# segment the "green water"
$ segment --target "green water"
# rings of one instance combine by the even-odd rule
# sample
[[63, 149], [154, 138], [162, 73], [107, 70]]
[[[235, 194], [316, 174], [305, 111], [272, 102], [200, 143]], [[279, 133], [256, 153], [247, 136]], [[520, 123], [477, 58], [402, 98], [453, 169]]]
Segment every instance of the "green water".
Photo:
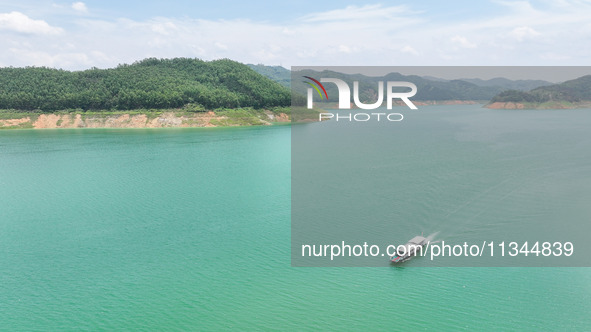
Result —
[[[472, 267], [477, 266], [537, 266], [591, 266], [590, 252], [591, 216], [591, 110], [538, 110], [516, 111], [492, 110], [475, 106], [424, 106], [418, 111], [405, 111], [405, 121], [399, 123], [331, 121], [293, 127], [292, 132], [292, 256], [297, 266], [383, 266], [385, 258], [379, 254], [374, 257], [302, 257], [300, 248], [305, 244], [374, 244], [382, 248], [392, 244], [403, 244], [417, 234], [437, 234], [435, 240], [442, 240], [449, 244], [476, 244], [477, 248], [485, 243], [495, 243], [496, 255], [490, 258], [490, 250], [484, 256], [414, 260], [411, 265]], [[574, 244], [575, 250], [571, 256], [522, 255], [501, 257], [499, 244], [503, 242], [524, 244], [561, 242]]]
[[[508, 329], [531, 330], [591, 330], [591, 270], [584, 268], [430, 268], [385, 266], [381, 268], [291, 268], [290, 263], [290, 126], [266, 128], [121, 130], [34, 130], [0, 131], [0, 330], [231, 330], [409, 330], [475, 330]], [[474, 123], [481, 123], [479, 108], [442, 109], [453, 124], [447, 129], [459, 141], [483, 138]], [[591, 119], [591, 114], [576, 113], [583, 124]], [[469, 123], [459, 129], [457, 123]]]

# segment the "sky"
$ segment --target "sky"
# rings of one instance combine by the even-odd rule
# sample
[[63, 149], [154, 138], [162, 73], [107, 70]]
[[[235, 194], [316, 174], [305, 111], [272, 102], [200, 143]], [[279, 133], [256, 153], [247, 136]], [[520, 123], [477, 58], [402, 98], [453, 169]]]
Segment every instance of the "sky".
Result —
[[84, 1], [40, 0], [3, 0], [0, 4], [0, 67], [45, 66], [79, 71], [91, 67], [106, 68], [151, 57], [165, 58], [186, 57], [208, 60], [228, 58], [245, 63], [290, 66], [332, 65], [341, 66], [459, 66], [584, 65], [591, 65], [591, 0], [491, 1], [303, 1], [292, 2], [262, 1], [252, 2], [223, 0], [211, 1], [88, 0]]

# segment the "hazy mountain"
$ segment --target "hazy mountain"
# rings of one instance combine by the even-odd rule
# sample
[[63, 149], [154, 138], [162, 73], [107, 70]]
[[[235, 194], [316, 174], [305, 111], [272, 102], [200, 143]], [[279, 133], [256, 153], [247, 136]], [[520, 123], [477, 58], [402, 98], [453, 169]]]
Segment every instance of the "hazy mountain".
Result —
[[253, 64], [247, 64], [249, 67], [258, 73], [272, 80], [277, 82], [286, 87], [290, 88], [291, 75], [291, 71], [281, 66], [268, 66], [260, 64], [255, 65]]
[[[437, 101], [450, 100], [488, 100], [497, 94], [506, 89], [502, 87], [485, 87], [461, 80], [439, 81], [435, 81], [414, 75], [403, 75], [399, 73], [391, 73], [381, 77], [366, 76], [359, 74], [346, 74], [330, 71], [319, 72], [310, 70], [304, 70], [296, 74], [302, 77], [302, 81], [294, 81], [294, 89], [304, 95], [308, 86], [304, 81], [303, 76], [309, 76], [317, 79], [324, 77], [339, 78], [348, 81], [358, 81], [360, 88], [360, 98], [362, 102], [371, 102], [376, 100], [377, 96], [378, 81], [404, 81], [414, 83], [417, 87], [417, 94], [411, 99], [424, 101], [429, 100]], [[328, 83], [323, 85], [327, 91], [329, 101], [338, 101], [337, 87], [333, 84]]]
[[555, 84], [550, 82], [541, 80], [511, 80], [504, 78], [499, 77], [491, 79], [487, 80], [484, 80], [476, 78], [470, 79], [461, 79], [461, 80], [475, 84], [479, 86], [486, 87], [502, 87], [506, 89], [518, 90], [527, 91], [534, 89], [538, 87], [551, 85]]
[[447, 82], [450, 80], [446, 79], [440, 78], [432, 76], [422, 76], [422, 78], [433, 81], [443, 82]]
[[491, 103], [498, 102], [529, 103], [563, 102], [572, 103], [576, 103], [586, 101], [591, 101], [591, 75], [587, 75], [561, 83], [536, 88], [528, 92], [513, 90], [504, 91], [492, 98]]
[[[361, 100], [368, 102], [376, 98], [377, 81], [384, 80], [402, 80], [416, 83], [419, 93], [412, 99], [421, 100], [488, 100], [504, 90], [518, 90], [527, 91], [542, 86], [552, 85], [551, 82], [540, 80], [512, 80], [504, 78], [495, 78], [487, 80], [477, 79], [461, 79], [449, 80], [431, 76], [404, 75], [397, 73], [388, 74], [385, 78], [379, 78], [360, 75], [349, 75], [332, 72], [324, 72], [319, 76], [319, 72], [311, 71], [305, 71], [301, 76], [333, 77], [360, 81], [361, 92]], [[285, 86], [290, 87], [291, 71], [285, 68], [278, 66], [253, 65], [249, 63], [250, 67], [259, 73]], [[328, 84], [324, 87], [332, 92], [329, 96], [329, 101], [336, 101], [336, 87], [332, 84]], [[306, 85], [301, 82], [296, 82], [299, 91], [305, 91]]]

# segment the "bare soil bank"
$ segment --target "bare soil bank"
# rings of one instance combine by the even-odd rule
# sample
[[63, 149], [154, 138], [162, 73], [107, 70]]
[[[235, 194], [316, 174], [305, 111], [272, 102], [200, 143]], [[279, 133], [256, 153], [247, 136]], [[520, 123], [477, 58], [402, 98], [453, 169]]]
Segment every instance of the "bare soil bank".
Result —
[[180, 114], [173, 112], [167, 112], [156, 114], [147, 113], [143, 114], [132, 113], [130, 114], [122, 112], [117, 114], [95, 114], [75, 113], [65, 114], [53, 113], [33, 114], [18, 118], [0, 119], [0, 129], [7, 129], [30, 128], [39, 129], [62, 128], [152, 128], [175, 127], [209, 127], [255, 125], [270, 125], [274, 122], [290, 122], [290, 117], [284, 113], [275, 114], [269, 111], [260, 112], [259, 116], [251, 116], [246, 119], [225, 115], [219, 115], [212, 111], [187, 114]]

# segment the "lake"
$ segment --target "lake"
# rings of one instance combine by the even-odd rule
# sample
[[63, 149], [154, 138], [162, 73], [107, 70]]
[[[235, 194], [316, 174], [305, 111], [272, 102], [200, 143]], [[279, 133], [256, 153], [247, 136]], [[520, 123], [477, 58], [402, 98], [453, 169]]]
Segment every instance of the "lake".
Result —
[[[0, 328], [8, 330], [138, 330], [323, 330], [496, 329], [546, 330], [591, 330], [591, 270], [587, 268], [471, 268], [391, 266], [385, 261], [382, 267], [291, 267], [291, 127], [285, 126], [240, 128], [28, 130], [0, 130]], [[435, 207], [428, 208], [421, 202], [406, 201], [396, 212], [417, 218], [420, 227], [408, 231], [429, 230], [429, 216], [440, 214], [436, 207], [445, 205], [449, 220], [480, 223], [475, 229], [480, 233], [499, 227], [488, 211], [501, 194], [517, 200], [505, 213], [517, 212], [531, 190], [551, 189], [552, 182], [544, 181], [536, 188], [526, 175], [547, 172], [558, 176], [563, 185], [556, 194], [567, 205], [567, 195], [586, 195], [588, 151], [591, 111], [492, 111], [473, 106], [432, 106], [404, 119], [406, 130], [423, 125], [433, 129], [421, 142], [422, 152], [413, 155], [426, 162], [447, 162], [447, 167], [467, 167], [455, 171], [465, 190], [442, 195], [450, 178], [442, 178], [427, 188]], [[507, 181], [485, 193], [489, 180], [479, 180], [476, 168], [491, 169], [487, 162], [502, 154], [512, 162], [533, 158], [545, 164], [517, 170], [510, 176], [522, 182]], [[542, 142], [562, 158], [525, 152], [513, 156], [516, 142], [553, 135]], [[576, 199], [569, 210], [574, 218], [589, 218], [588, 210]], [[435, 225], [450, 239], [461, 235], [450, 223]], [[460, 146], [452, 156], [434, 152]], [[498, 151], [488, 159], [483, 147]], [[483, 158], [462, 154], [479, 150]], [[411, 176], [412, 165], [403, 166]], [[573, 159], [563, 159], [569, 152]]]

